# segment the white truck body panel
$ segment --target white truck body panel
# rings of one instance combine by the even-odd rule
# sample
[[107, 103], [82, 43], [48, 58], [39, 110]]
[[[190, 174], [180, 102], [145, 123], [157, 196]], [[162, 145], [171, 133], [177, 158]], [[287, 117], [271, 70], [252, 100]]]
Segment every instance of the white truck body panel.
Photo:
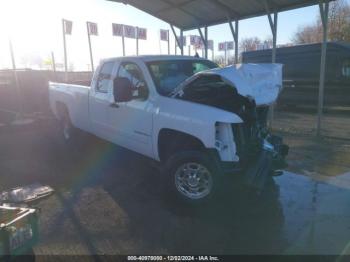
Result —
[[[171, 56], [142, 56], [140, 57], [127, 57], [104, 60], [102, 63], [110, 61], [115, 62], [113, 73], [114, 77], [123, 60], [137, 64], [142, 71], [149, 90], [148, 100], [135, 100], [119, 103], [117, 109], [110, 106], [114, 101], [112, 83], [106, 93], [98, 93], [95, 89], [97, 75], [101, 66], [97, 69], [90, 87], [66, 84], [50, 83], [50, 104], [53, 112], [58, 118], [57, 103], [62, 103], [67, 107], [72, 123], [75, 127], [86, 131], [106, 140], [147, 156], [156, 160], [160, 160], [158, 149], [158, 136], [162, 129], [176, 130], [198, 138], [206, 148], [217, 149], [222, 161], [238, 161], [235, 144], [234, 145], [230, 123], [242, 123], [242, 119], [237, 114], [213, 107], [159, 95], [154, 84], [145, 62], [155, 60], [195, 59], [191, 57]], [[218, 74], [235, 86], [242, 95], [254, 97], [258, 104], [272, 104], [277, 98], [281, 83], [281, 65], [241, 65], [236, 67], [230, 67], [205, 71], [204, 74]], [[222, 124], [219, 128], [225, 134], [218, 138], [226, 139], [231, 141], [218, 141], [216, 123]], [[218, 143], [231, 143], [222, 149], [218, 149]], [[184, 82], [191, 81], [203, 73], [199, 73]], [[181, 85], [178, 90], [181, 91]]]
[[[215, 148], [216, 137], [215, 136], [215, 123], [241, 123], [242, 121], [240, 117], [235, 114], [219, 109], [213, 107], [176, 99], [159, 96], [157, 99], [157, 105], [154, 116], [153, 123], [153, 133], [155, 134], [159, 134], [160, 130], [164, 128], [180, 131], [187, 134], [192, 135], [199, 139], [208, 148]], [[153, 144], [157, 145], [158, 135], [154, 135], [154, 139]], [[158, 152], [156, 145], [154, 154], [158, 156]]]
[[49, 84], [50, 88], [50, 93], [49, 97], [51, 109], [57, 118], [58, 114], [56, 106], [56, 102], [61, 101], [67, 106], [72, 123], [76, 127], [89, 132], [91, 131], [90, 129], [89, 116], [88, 103], [90, 87], [86, 86], [66, 84], [50, 82]]

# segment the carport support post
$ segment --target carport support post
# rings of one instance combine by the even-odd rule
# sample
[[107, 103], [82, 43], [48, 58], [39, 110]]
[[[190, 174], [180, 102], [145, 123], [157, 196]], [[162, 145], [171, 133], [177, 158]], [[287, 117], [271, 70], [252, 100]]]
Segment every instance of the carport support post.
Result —
[[[182, 31], [180, 33], [180, 40], [176, 33], [173, 25], [170, 24], [171, 29], [175, 38], [175, 54], [177, 53], [176, 49], [178, 45], [180, 47], [182, 55], [183, 55], [183, 41], [182, 37], [183, 39], [183, 34], [181, 33]], [[169, 47], [169, 55], [170, 53], [170, 45]], [[170, 36], [168, 33], [168, 35], [170, 41]], [[181, 42], [182, 39], [182, 44]]]
[[207, 31], [207, 27], [205, 27], [205, 34], [203, 35], [201, 28], [198, 28], [198, 31], [200, 35], [202, 41], [204, 45], [205, 53], [205, 58], [207, 58], [208, 50], [207, 33], [208, 35]]
[[273, 15], [273, 20], [272, 18], [270, 8], [269, 8], [267, 0], [265, 0], [263, 1], [268, 18], [270, 26], [272, 33], [273, 39], [272, 58], [272, 63], [275, 63], [276, 59], [276, 51], [277, 33], [278, 13], [279, 12], [275, 11], [274, 10]]
[[214, 61], [214, 53], [215, 45], [213, 41], [213, 45], [212, 48], [213, 46], [212, 51], [212, 61]]
[[325, 2], [320, 2], [319, 6], [322, 23], [323, 29], [323, 38], [321, 54], [320, 71], [319, 87], [318, 106], [317, 127], [317, 136], [321, 136], [321, 123], [323, 110], [324, 98], [324, 90], [325, 74], [326, 60], [327, 42], [328, 22], [329, 2], [327, 1]]
[[182, 41], [179, 46], [181, 47], [181, 53], [182, 57], [184, 54], [183, 39], [183, 31], [181, 28], [180, 33], [180, 38]]
[[168, 44], [167, 42], [168, 46], [168, 55], [170, 55], [170, 34], [168, 29], [168, 42], [167, 40]]
[[65, 22], [64, 18], [63, 20], [62, 18], [62, 23], [63, 39], [64, 55], [64, 60], [65, 76], [65, 80], [67, 83], [68, 79], [68, 74], [67, 70], [68, 72], [67, 60], [67, 56], [66, 39]]
[[92, 51], [91, 40], [89, 26], [89, 22], [86, 22], [87, 28], [88, 41], [89, 49], [90, 56], [91, 66], [92, 72], [94, 72], [93, 56]]
[[175, 47], [174, 52], [175, 50], [175, 55], [177, 55], [177, 42], [175, 38]]
[[51, 52], [52, 67], [52, 68], [54, 72], [55, 74], [56, 72], [56, 66], [54, 52]]
[[204, 33], [205, 41], [205, 58], [208, 59], [208, 27], [205, 27], [205, 31], [204, 29], [205, 35]]
[[238, 35], [239, 21], [237, 20], [235, 20], [235, 28], [233, 28], [232, 22], [230, 19], [229, 23], [230, 29], [234, 40], [235, 48], [235, 56], [234, 63], [237, 64], [238, 62]]
[[[272, 63], [275, 63], [276, 61], [276, 51], [277, 35], [277, 27], [278, 13], [276, 12], [274, 12], [274, 16], [273, 21], [271, 28], [273, 36], [273, 40], [272, 57]], [[271, 22], [270, 23], [271, 25]]]
[[138, 32], [139, 30], [137, 26], [136, 28], [136, 54], [138, 57], [139, 53], [139, 39]]
[[123, 27], [122, 42], [122, 46], [123, 56], [125, 56], [126, 55], [125, 50], [125, 44], [124, 29], [124, 25]]
[[[277, 31], [278, 17], [278, 13], [276, 12], [274, 12], [273, 21], [272, 23], [271, 15], [269, 15], [269, 19], [273, 37], [273, 41], [272, 56], [272, 63], [276, 63], [276, 53], [277, 35]], [[270, 107], [270, 117], [269, 126], [271, 129], [273, 125], [274, 113], [274, 105], [273, 103]]]
[[15, 84], [17, 95], [18, 103], [18, 113], [16, 117], [20, 117], [22, 115], [23, 111], [22, 99], [20, 87], [17, 72], [13, 47], [11, 39], [9, 39], [9, 44], [11, 59], [13, 71], [14, 76], [15, 80]]
[[[278, 14], [278, 12], [276, 11], [273, 12], [273, 19], [268, 5], [267, 0], [264, 1], [265, 8], [268, 18], [272, 33], [273, 39], [272, 58], [272, 63], [275, 63], [276, 61], [276, 52], [277, 34]], [[274, 114], [274, 107], [273, 103], [270, 107], [269, 114], [269, 128], [272, 128], [273, 124]]]
[[54, 74], [54, 78], [56, 82], [57, 80], [56, 69], [56, 65], [54, 53], [52, 50], [51, 55], [52, 67]]

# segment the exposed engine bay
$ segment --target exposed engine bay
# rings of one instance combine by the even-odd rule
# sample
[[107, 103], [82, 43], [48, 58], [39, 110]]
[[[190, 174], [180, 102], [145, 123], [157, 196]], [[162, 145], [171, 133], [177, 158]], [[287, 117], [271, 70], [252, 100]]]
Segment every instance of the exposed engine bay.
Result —
[[227, 83], [222, 80], [221, 76], [217, 75], [204, 75], [195, 80], [184, 89], [182, 94], [177, 97], [181, 99], [206, 105], [222, 109], [239, 115], [247, 125], [257, 121], [261, 128], [266, 127], [266, 119], [268, 107], [266, 106], [257, 107], [254, 99], [250, 97], [245, 97], [238, 93], [236, 88]]
[[[236, 148], [236, 153], [239, 157], [239, 162], [240, 166], [248, 169], [247, 173], [251, 180], [257, 180], [256, 177], [264, 177], [272, 170], [282, 169], [286, 166], [284, 159], [288, 152], [288, 146], [283, 144], [282, 138], [269, 134], [267, 126], [267, 120], [269, 105], [261, 105], [257, 106], [254, 98], [249, 96], [244, 96], [238, 92], [236, 87], [226, 81], [220, 75], [214, 74], [203, 74], [189, 83], [174, 97], [179, 99], [211, 106], [237, 114], [243, 121], [243, 123], [236, 123], [231, 125]], [[253, 167], [250, 163], [256, 163]]]
[[267, 135], [267, 119], [268, 107], [266, 106], [257, 107], [253, 98], [243, 96], [238, 93], [236, 88], [227, 83], [222, 80], [221, 76], [217, 75], [204, 75], [192, 82], [183, 92], [183, 93], [177, 97], [184, 100], [202, 104], [215, 107], [237, 114], [244, 122], [240, 124], [232, 124], [232, 128], [236, 142], [237, 155], [243, 160], [246, 158], [246, 152], [256, 151], [261, 145], [263, 140]]

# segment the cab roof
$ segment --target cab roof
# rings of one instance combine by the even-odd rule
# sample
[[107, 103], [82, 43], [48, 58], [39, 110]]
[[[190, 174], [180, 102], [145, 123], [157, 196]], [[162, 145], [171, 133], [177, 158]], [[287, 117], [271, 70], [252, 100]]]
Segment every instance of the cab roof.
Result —
[[137, 59], [138, 59], [144, 62], [160, 61], [175, 60], [207, 60], [203, 58], [199, 58], [192, 56], [170, 55], [141, 55], [139, 56], [133, 56], [117, 57], [100, 60], [102, 61], [100, 62], [116, 61], [132, 59], [132, 60]]

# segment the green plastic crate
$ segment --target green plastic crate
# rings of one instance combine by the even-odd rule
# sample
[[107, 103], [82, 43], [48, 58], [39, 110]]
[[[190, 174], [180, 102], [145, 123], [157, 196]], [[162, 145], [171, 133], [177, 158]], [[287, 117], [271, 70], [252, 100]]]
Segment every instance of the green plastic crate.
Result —
[[27, 252], [37, 243], [38, 239], [38, 209], [29, 208], [15, 207], [0, 206], [0, 258], [6, 256], [12, 256], [21, 255]]

